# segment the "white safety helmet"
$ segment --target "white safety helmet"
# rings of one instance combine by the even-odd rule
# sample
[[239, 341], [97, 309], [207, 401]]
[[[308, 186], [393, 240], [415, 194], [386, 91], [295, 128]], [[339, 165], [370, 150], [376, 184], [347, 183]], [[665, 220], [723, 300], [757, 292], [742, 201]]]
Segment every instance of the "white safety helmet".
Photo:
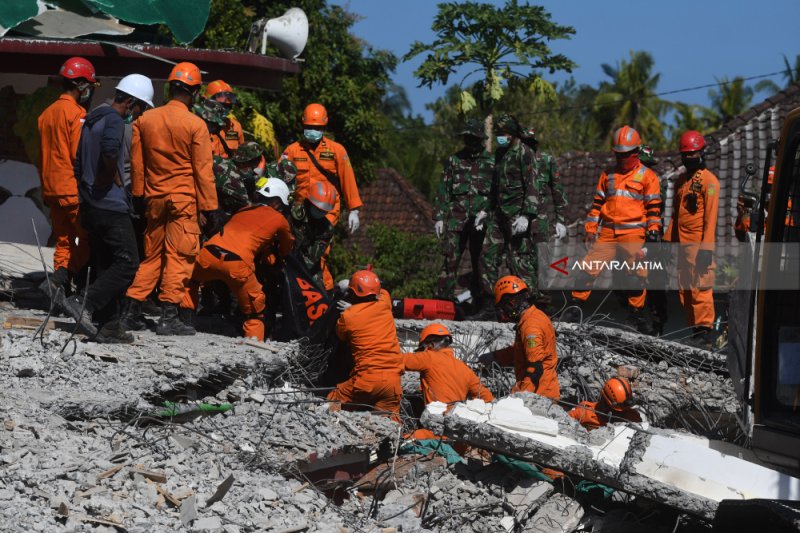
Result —
[[138, 74], [130, 74], [121, 79], [115, 89], [143, 101], [150, 107], [154, 107], [153, 101], [154, 91], [152, 83], [148, 77]]
[[[267, 178], [263, 184], [259, 186], [257, 192], [266, 198], [279, 197], [283, 204], [287, 206], [289, 205], [289, 198], [290, 192], [288, 187], [285, 182], [277, 178]], [[264, 179], [262, 178], [259, 183]]]

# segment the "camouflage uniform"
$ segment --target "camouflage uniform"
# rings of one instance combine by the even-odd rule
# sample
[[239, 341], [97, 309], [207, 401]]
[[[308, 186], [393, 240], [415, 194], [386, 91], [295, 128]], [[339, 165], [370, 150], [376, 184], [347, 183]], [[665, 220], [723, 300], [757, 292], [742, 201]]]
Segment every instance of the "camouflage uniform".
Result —
[[324, 287], [323, 273], [321, 261], [334, 235], [334, 226], [324, 217], [320, 219], [315, 219], [308, 215], [308, 211], [302, 204], [292, 207], [290, 220], [295, 238], [294, 252], [302, 261], [307, 270], [312, 276], [314, 281], [320, 288]]
[[[218, 156], [214, 156], [213, 161], [213, 169], [218, 199], [220, 208], [230, 217], [240, 209], [248, 205], [250, 198], [249, 189], [254, 188], [255, 182], [255, 176], [252, 172], [242, 173], [232, 161]], [[252, 187], [247, 186], [252, 183]]]
[[[484, 263], [486, 256], [481, 253], [485, 236], [486, 221], [482, 230], [476, 230], [474, 226], [475, 217], [481, 210], [489, 214], [491, 188], [494, 169], [494, 157], [480, 145], [471, 148], [466, 147], [450, 157], [445, 165], [434, 205], [434, 220], [443, 222], [444, 227], [441, 239], [442, 252], [444, 260], [438, 281], [437, 293], [441, 298], [450, 299], [454, 298], [459, 266], [465, 249], [469, 245], [472, 268], [472, 277], [469, 288], [476, 297], [481, 293], [491, 294], [492, 285], [481, 281], [480, 273], [486, 270]], [[461, 134], [480, 141], [485, 138], [482, 122], [471, 119]]]
[[555, 159], [551, 154], [537, 151], [538, 141], [534, 128], [529, 128], [522, 133], [522, 141], [532, 149], [535, 155], [534, 165], [538, 176], [534, 184], [541, 197], [549, 196], [552, 201], [553, 221], [549, 219], [549, 214], [544, 208], [540, 209], [537, 222], [532, 232], [539, 237], [538, 242], [551, 234], [556, 223], [565, 224], [565, 212], [568, 204], [565, 191], [560, 182], [560, 177], [556, 168]]
[[[486, 272], [487, 281], [493, 283], [501, 276], [501, 271], [507, 269], [510, 273], [523, 279], [534, 291], [537, 287], [537, 260], [534, 239], [540, 237], [536, 231], [540, 208], [543, 204], [542, 193], [536, 186], [538, 179], [534, 153], [529, 146], [516, 140], [520, 138], [521, 130], [515, 118], [508, 115], [501, 115], [497, 121], [497, 133], [507, 133], [512, 135], [515, 139], [507, 149], [496, 151], [495, 173], [493, 187], [493, 209], [488, 220], [485, 253], [491, 260]], [[526, 216], [529, 220], [528, 230], [524, 233], [512, 236], [512, 225], [517, 216]]]

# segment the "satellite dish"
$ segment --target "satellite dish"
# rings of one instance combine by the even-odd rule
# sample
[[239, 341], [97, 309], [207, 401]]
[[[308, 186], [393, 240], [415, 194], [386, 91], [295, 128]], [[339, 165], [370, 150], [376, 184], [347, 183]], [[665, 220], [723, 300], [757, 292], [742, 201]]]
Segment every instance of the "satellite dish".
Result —
[[280, 17], [268, 20], [264, 26], [261, 53], [266, 54], [266, 42], [268, 41], [277, 47], [282, 56], [295, 61], [305, 48], [308, 38], [308, 18], [303, 10], [295, 7], [288, 10]]

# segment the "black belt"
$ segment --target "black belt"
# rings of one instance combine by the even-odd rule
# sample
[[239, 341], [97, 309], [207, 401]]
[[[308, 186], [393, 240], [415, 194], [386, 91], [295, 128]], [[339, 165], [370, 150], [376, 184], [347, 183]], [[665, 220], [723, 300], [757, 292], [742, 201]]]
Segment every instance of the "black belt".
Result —
[[223, 261], [242, 261], [241, 257], [229, 251], [215, 245], [206, 245], [206, 249], [213, 255]]

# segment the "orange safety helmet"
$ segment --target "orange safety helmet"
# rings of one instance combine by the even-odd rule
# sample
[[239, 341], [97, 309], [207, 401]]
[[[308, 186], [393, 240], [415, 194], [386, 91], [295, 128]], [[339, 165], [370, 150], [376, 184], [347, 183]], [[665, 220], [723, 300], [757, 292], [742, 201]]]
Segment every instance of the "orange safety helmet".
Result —
[[349, 287], [356, 296], [363, 297], [371, 295], [378, 296], [380, 293], [381, 287], [381, 283], [377, 275], [370, 270], [361, 270], [354, 273], [350, 280]]
[[641, 140], [637, 131], [629, 126], [626, 125], [616, 130], [613, 136], [613, 151], [622, 153], [634, 150], [638, 150], [641, 144]]
[[95, 69], [91, 62], [84, 58], [75, 56], [66, 60], [59, 70], [59, 75], [65, 78], [73, 80], [82, 79], [86, 79], [90, 84], [97, 84]]
[[333, 210], [338, 199], [338, 194], [334, 186], [326, 180], [324, 181], [318, 181], [310, 185], [310, 189], [308, 197], [309, 202], [322, 211], [328, 213]]
[[419, 344], [422, 345], [430, 336], [449, 337], [453, 338], [449, 330], [442, 324], [438, 323], [434, 323], [427, 326], [421, 331], [420, 335]]
[[494, 289], [495, 304], [499, 304], [503, 296], [509, 294], [511, 295], [516, 294], [528, 289], [527, 285], [521, 278], [511, 275], [500, 278], [496, 283]]
[[326, 126], [328, 122], [328, 116], [325, 107], [317, 103], [312, 103], [306, 107], [303, 113], [303, 125], [316, 126]]
[[[222, 80], [216, 80], [209, 83], [206, 88], [204, 93], [204, 97], [207, 98], [215, 99], [224, 103], [233, 103], [234, 95], [233, 89], [229, 84]], [[218, 95], [222, 98], [213, 98]]]
[[620, 410], [621, 406], [631, 400], [633, 395], [631, 384], [626, 378], [620, 377], [613, 377], [606, 381], [601, 391], [601, 397], [608, 406], [615, 410]]
[[679, 142], [679, 152], [695, 152], [703, 149], [706, 145], [703, 135], [694, 130], [689, 130], [682, 135]]
[[188, 62], [181, 62], [174, 66], [168, 78], [168, 82], [180, 82], [189, 87], [199, 87], [202, 83], [202, 78], [200, 70], [195, 64]]

